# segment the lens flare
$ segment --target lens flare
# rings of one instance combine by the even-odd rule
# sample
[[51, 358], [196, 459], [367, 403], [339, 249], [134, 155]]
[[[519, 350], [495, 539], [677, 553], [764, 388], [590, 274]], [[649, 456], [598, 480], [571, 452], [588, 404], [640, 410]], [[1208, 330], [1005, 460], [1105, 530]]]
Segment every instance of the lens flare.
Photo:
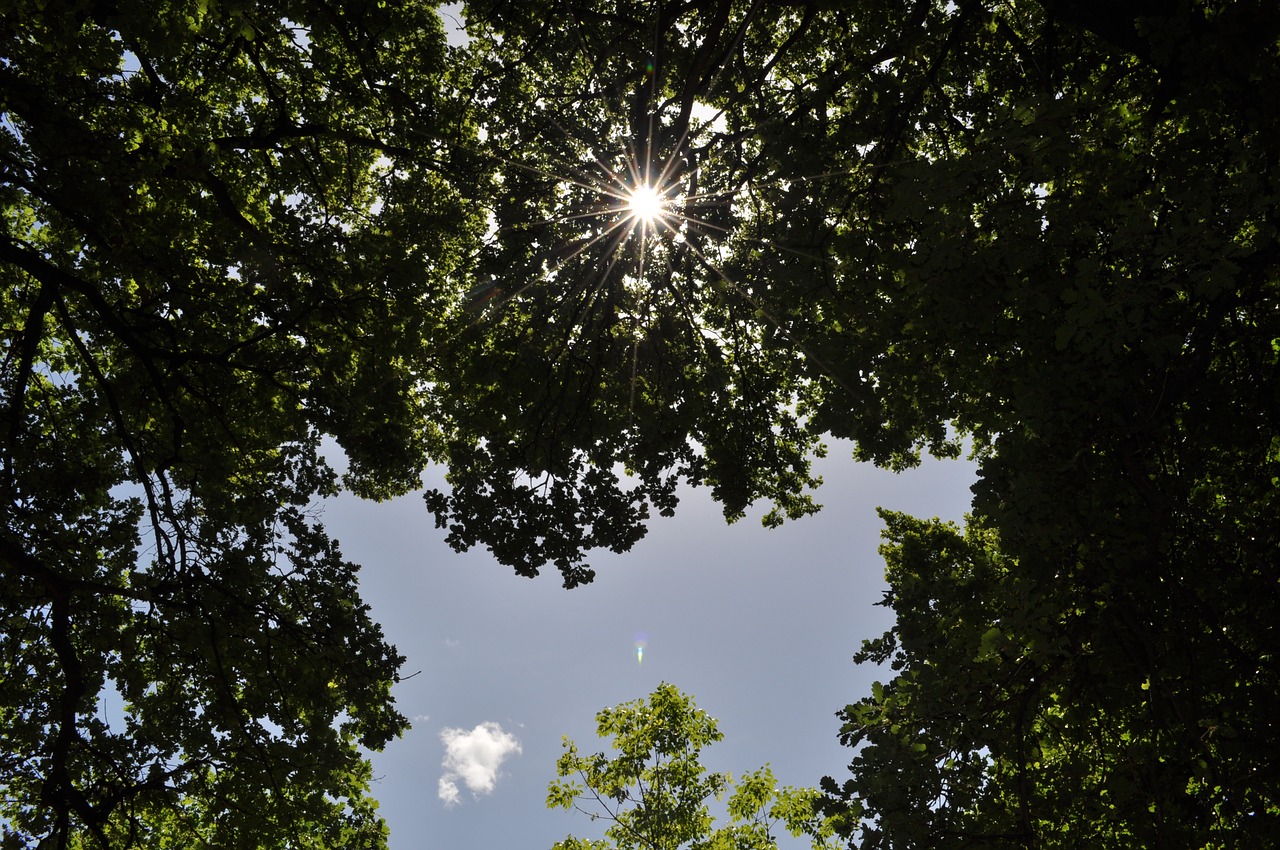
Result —
[[637, 665], [642, 664], [643, 660], [644, 652], [647, 647], [647, 634], [642, 632], [636, 634], [634, 641], [634, 645], [636, 653]]

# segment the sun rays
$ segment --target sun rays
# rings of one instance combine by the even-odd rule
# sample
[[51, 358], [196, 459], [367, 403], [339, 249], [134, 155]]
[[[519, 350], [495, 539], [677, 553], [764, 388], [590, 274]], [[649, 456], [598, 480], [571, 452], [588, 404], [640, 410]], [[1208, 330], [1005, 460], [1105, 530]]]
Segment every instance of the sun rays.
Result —
[[[626, 144], [612, 165], [599, 155], [589, 154], [582, 158], [550, 157], [549, 167], [531, 164], [516, 157], [498, 157], [506, 170], [527, 173], [544, 180], [543, 195], [557, 200], [551, 215], [531, 216], [522, 221], [497, 221], [490, 244], [521, 239], [520, 233], [554, 231], [554, 244], [541, 243], [543, 266], [541, 279], [529, 279], [516, 289], [507, 288], [506, 301], [540, 283], [546, 283], [586, 259], [599, 275], [621, 270], [627, 276], [643, 276], [643, 268], [656, 252], [670, 252], [671, 246], [683, 246], [679, 252], [698, 251], [693, 239], [726, 237], [733, 230], [728, 221], [712, 221], [708, 211], [714, 211], [719, 219], [731, 219], [736, 198], [745, 192], [743, 187], [693, 192], [688, 185], [690, 168], [681, 155], [691, 135], [687, 129], [660, 167], [640, 160], [635, 143]], [[562, 127], [566, 147], [587, 146]], [[647, 138], [643, 147], [648, 150], [653, 141]]]
[[[720, 143], [716, 111], [696, 104], [707, 116], [672, 128], [671, 115], [658, 110], [648, 115], [637, 138], [622, 119], [597, 131], [586, 127], [572, 129], [549, 119], [560, 139], [540, 149], [538, 159], [484, 152], [500, 160], [502, 175], [525, 174], [538, 189], [523, 199], [529, 214], [494, 221], [489, 246], [494, 257], [523, 244], [524, 264], [515, 268], [494, 265], [484, 270], [490, 282], [469, 290], [463, 305], [475, 323], [488, 313], [495, 322], [521, 299], [533, 298], [529, 309], [561, 315], [553, 321], [565, 328], [563, 355], [607, 326], [628, 339], [629, 407], [633, 407], [642, 343], [656, 344], [652, 336], [660, 316], [671, 317], [714, 346], [726, 332], [754, 337], [768, 324], [826, 373], [827, 367], [790, 328], [781, 308], [728, 270], [754, 252], [768, 265], [787, 255], [822, 267], [827, 262], [819, 252], [772, 241], [759, 225], [770, 215], [767, 193], [793, 185], [843, 180], [856, 173], [852, 170], [760, 178]], [[707, 307], [714, 302], [720, 318], [708, 324]], [[713, 326], [728, 321], [736, 330]], [[727, 309], [726, 298], [742, 306]], [[600, 319], [599, 309], [615, 317]]]
[[[820, 265], [827, 262], [819, 252], [770, 241], [758, 228], [769, 202], [762, 199], [761, 188], [841, 180], [854, 174], [854, 170], [770, 177], [762, 182], [743, 161], [728, 161], [714, 130], [716, 111], [694, 104], [713, 117], [685, 123], [679, 131], [661, 110], [649, 115], [637, 137], [622, 120], [600, 129], [567, 127], [548, 119], [560, 138], [548, 140], [536, 160], [516, 150], [505, 156], [489, 149], [482, 152], [500, 161], [503, 175], [525, 173], [538, 188], [521, 200], [528, 214], [491, 219], [491, 234], [486, 243], [495, 255], [524, 239], [538, 250], [530, 257], [534, 265], [519, 269], [519, 279], [502, 282], [484, 306], [498, 309], [540, 286], [566, 283], [565, 275], [594, 279], [593, 287], [624, 284], [629, 288], [644, 287], [647, 274], [670, 282], [673, 263], [680, 265], [690, 287], [711, 281], [737, 291], [748, 301], [754, 300], [723, 269], [725, 256], [754, 247], [773, 255], [788, 254]], [[516, 269], [486, 268], [487, 276], [501, 279]]]
[[[670, 84], [676, 66], [649, 60], [643, 72], [592, 57], [573, 87], [579, 98], [569, 110], [563, 98], [534, 96], [488, 127], [473, 153], [489, 159], [494, 189], [487, 199], [491, 229], [466, 276], [473, 281], [460, 302], [470, 325], [487, 325], [531, 351], [542, 345], [553, 386], [574, 369], [589, 370], [603, 386], [623, 387], [618, 407], [634, 411], [648, 382], [668, 381], [675, 364], [695, 360], [721, 368], [725, 350], [756, 351], [781, 338], [826, 372], [825, 364], [811, 353], [812, 320], [778, 282], [795, 280], [807, 265], [814, 280], [829, 281], [834, 269], [828, 247], [841, 217], [814, 216], [812, 210], [847, 208], [847, 204], [822, 198], [798, 205], [799, 185], [820, 187], [819, 196], [837, 192], [857, 174], [860, 156], [850, 151], [806, 174], [798, 163], [820, 164], [816, 157], [775, 160], [743, 125], [742, 96], [709, 90], [706, 103], [689, 86]], [[664, 54], [656, 24], [651, 54]], [[590, 38], [581, 38], [583, 55], [591, 54]]]
[[627, 210], [629, 214], [646, 228], [653, 228], [660, 217], [664, 215], [666, 207], [666, 197], [648, 184], [641, 184], [632, 190], [627, 199]]

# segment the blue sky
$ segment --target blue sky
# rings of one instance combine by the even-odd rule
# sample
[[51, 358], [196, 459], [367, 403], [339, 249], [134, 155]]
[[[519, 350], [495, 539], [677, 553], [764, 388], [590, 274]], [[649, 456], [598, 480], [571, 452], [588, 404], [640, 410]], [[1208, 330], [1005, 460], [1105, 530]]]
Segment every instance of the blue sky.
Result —
[[[705, 489], [687, 491], [675, 518], [655, 521], [648, 536], [628, 554], [595, 556], [596, 582], [572, 591], [563, 590], [555, 570], [533, 580], [519, 577], [481, 550], [459, 555], [449, 549], [417, 494], [379, 505], [346, 496], [326, 502], [323, 521], [350, 559], [362, 565], [362, 592], [388, 637], [408, 659], [395, 696], [415, 726], [375, 759], [375, 794], [390, 825], [392, 850], [518, 848], [547, 850], [567, 834], [597, 837], [604, 827], [576, 814], [545, 809], [545, 794], [565, 734], [590, 753], [608, 746], [593, 733], [598, 709], [647, 696], [661, 680], [683, 689], [719, 721], [725, 740], [705, 753], [708, 767], [740, 773], [769, 763], [782, 784], [815, 785], [824, 773], [842, 777], [851, 753], [838, 745], [835, 710], [867, 693], [878, 671], [853, 665], [850, 657], [864, 638], [878, 636], [891, 624], [890, 611], [876, 605], [884, 590], [876, 506], [959, 521], [968, 507], [974, 466], [966, 462], [931, 462], [900, 476], [851, 461], [847, 446], [837, 445], [818, 467], [826, 482], [818, 493], [823, 512], [771, 531], [760, 527], [757, 514], [728, 527]], [[643, 664], [636, 663], [636, 633], [648, 634]]]

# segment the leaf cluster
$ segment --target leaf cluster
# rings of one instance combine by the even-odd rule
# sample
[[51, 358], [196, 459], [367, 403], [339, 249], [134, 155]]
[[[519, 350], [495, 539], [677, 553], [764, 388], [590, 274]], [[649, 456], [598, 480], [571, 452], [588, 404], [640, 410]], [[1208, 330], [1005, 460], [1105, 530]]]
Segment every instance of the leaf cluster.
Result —
[[[647, 698], [602, 710], [597, 716], [597, 732], [601, 738], [611, 738], [612, 757], [602, 753], [583, 755], [571, 739], [564, 739], [564, 752], [557, 763], [557, 779], [549, 784], [547, 803], [550, 808], [574, 809], [609, 823], [603, 841], [570, 837], [555, 845], [556, 850], [677, 850], [773, 850], [777, 845], [774, 830], [780, 823], [794, 836], [809, 835], [815, 850], [831, 847], [832, 830], [813, 809], [819, 794], [815, 789], [779, 788], [768, 766], [734, 779], [729, 774], [709, 772], [700, 761], [703, 748], [722, 739], [715, 720], [694, 705], [693, 699], [664, 682]], [[727, 795], [728, 824], [715, 828], [708, 803], [723, 798]]]

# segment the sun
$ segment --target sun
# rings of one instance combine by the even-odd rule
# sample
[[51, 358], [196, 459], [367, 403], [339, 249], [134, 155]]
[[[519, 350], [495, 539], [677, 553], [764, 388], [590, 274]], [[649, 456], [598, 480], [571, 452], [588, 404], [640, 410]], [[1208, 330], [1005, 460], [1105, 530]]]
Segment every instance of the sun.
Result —
[[642, 183], [630, 191], [626, 201], [626, 208], [629, 214], [636, 220], [647, 226], [653, 226], [666, 212], [666, 199], [663, 194], [659, 192], [647, 183]]

